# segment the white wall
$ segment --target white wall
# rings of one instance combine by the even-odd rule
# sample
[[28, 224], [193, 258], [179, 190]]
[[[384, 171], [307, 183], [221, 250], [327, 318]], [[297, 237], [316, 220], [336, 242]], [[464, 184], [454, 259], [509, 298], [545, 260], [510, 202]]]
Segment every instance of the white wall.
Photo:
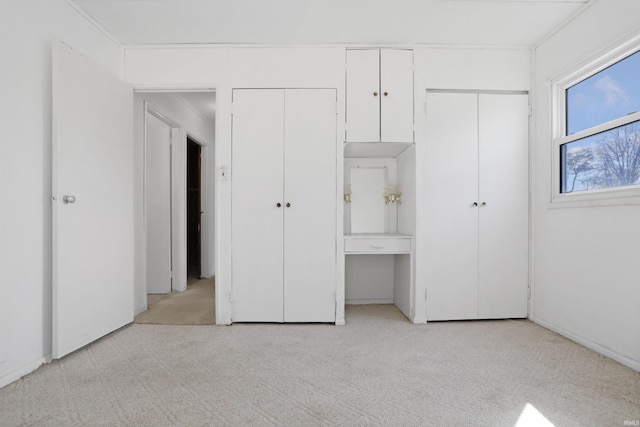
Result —
[[139, 92], [134, 95], [134, 125], [136, 197], [135, 204], [135, 251], [136, 257], [134, 303], [134, 313], [138, 314], [147, 308], [146, 285], [146, 231], [144, 227], [143, 195], [144, 163], [144, 133], [145, 101], [152, 108], [174, 123], [198, 141], [203, 147], [202, 155], [205, 160], [203, 167], [207, 168], [202, 190], [203, 196], [203, 211], [202, 236], [203, 254], [202, 275], [209, 278], [215, 274], [214, 258], [215, 254], [214, 216], [215, 210], [214, 202], [215, 178], [215, 128], [201, 117], [189, 106], [174, 93]]
[[[192, 47], [187, 48], [137, 48], [125, 50], [125, 80], [134, 87], [173, 88], [197, 87], [217, 89], [218, 110], [216, 128], [216, 170], [225, 167], [231, 174], [231, 89], [235, 87], [333, 87], [338, 89], [338, 135], [341, 140], [344, 134], [345, 47], [307, 48]], [[461, 49], [417, 48], [415, 56], [416, 165], [423, 161], [424, 154], [420, 147], [424, 142], [424, 106], [427, 88], [528, 90], [530, 83], [530, 54], [529, 50], [495, 49]], [[216, 190], [216, 231], [218, 238], [216, 273], [216, 297], [221, 305], [217, 313], [217, 322], [230, 323], [230, 294], [231, 200], [230, 181], [218, 180]], [[420, 266], [422, 249], [419, 243], [423, 226], [418, 218], [416, 225], [417, 242], [416, 295], [425, 295], [424, 274]], [[426, 314], [425, 301], [418, 299], [417, 317], [424, 319]], [[344, 275], [338, 275], [338, 299], [344, 293], [339, 284], [344, 282]], [[420, 174], [418, 170], [416, 194], [421, 192]], [[415, 202], [420, 219], [420, 199]], [[337, 170], [342, 174], [344, 164], [340, 163]], [[338, 176], [338, 182], [342, 183], [342, 176]], [[339, 234], [343, 224], [339, 221]], [[342, 206], [338, 215], [342, 218]]]
[[34, 369], [51, 354], [51, 204], [51, 137], [52, 133], [51, 90], [51, 45], [56, 40], [62, 40], [111, 72], [120, 75], [122, 68], [122, 50], [117, 44], [100, 32], [63, 0], [0, 1], [0, 101], [0, 185], [0, 219], [0, 387]]
[[[337, 88], [339, 106], [344, 104], [344, 48], [219, 48], [203, 47], [199, 48], [169, 48], [127, 49], [125, 53], [126, 70], [125, 80], [135, 88], [215, 88], [217, 93], [216, 144], [216, 226], [216, 298], [220, 308], [216, 313], [218, 323], [229, 323], [231, 318], [230, 302], [231, 294], [231, 180], [220, 179], [220, 169], [225, 168], [232, 178], [231, 161], [231, 102], [232, 88], [249, 87], [279, 88], [284, 87], [312, 87]], [[344, 135], [344, 110], [338, 111], [338, 135]], [[338, 182], [342, 182], [342, 162], [336, 166], [339, 173]], [[342, 234], [342, 223], [338, 222], [338, 232]], [[342, 209], [337, 215], [342, 216]]]
[[593, 60], [633, 33], [640, 34], [640, 2], [633, 0], [610, 0], [596, 2], [567, 26], [539, 46], [535, 51], [534, 153], [533, 169], [534, 231], [535, 253], [533, 268], [533, 320], [636, 369], [640, 369], [640, 294], [638, 263], [640, 248], [640, 205], [591, 207], [558, 207], [550, 204], [552, 171], [551, 154], [552, 110], [549, 81]]

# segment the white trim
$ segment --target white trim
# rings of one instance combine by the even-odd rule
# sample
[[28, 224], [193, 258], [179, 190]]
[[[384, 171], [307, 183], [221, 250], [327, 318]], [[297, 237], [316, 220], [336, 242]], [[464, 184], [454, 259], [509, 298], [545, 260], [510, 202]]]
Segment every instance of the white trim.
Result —
[[202, 87], [202, 85], [195, 85], [191, 86], [179, 85], [149, 86], [142, 85], [133, 87], [134, 92], [139, 93], [144, 93], [148, 92], [155, 93], [171, 93], [176, 92], [180, 93], [185, 92], [216, 92], [216, 88], [208, 87]]
[[553, 29], [546, 35], [541, 38], [533, 44], [533, 48], [536, 49], [545, 43], [550, 39], [563, 30], [567, 26], [594, 5], [598, 0], [587, 0], [583, 7], [580, 8], [575, 11], [566, 18], [557, 26]]
[[359, 305], [380, 304], [393, 304], [393, 298], [374, 298], [372, 299], [345, 299], [345, 305]]
[[34, 371], [44, 364], [49, 363], [53, 360], [50, 354], [45, 356], [41, 357], [14, 370], [6, 374], [0, 378], [0, 388], [4, 387], [13, 382], [18, 380], [24, 376]]
[[79, 6], [72, 0], [65, 0], [66, 3], [85, 19], [92, 25], [100, 32], [113, 42], [122, 50], [124, 49], [124, 45], [117, 40], [114, 36], [98, 23], [95, 19]]
[[529, 90], [497, 90], [475, 89], [447, 89], [427, 88], [426, 90], [427, 94], [432, 93], [449, 93], [472, 94], [486, 94], [509, 95], [529, 95]]
[[160, 43], [156, 44], [150, 43], [126, 44], [122, 45], [125, 50], [146, 49], [200, 49], [223, 48], [271, 48], [275, 49], [284, 48], [326, 48], [333, 49], [337, 48], [350, 49], [384, 49], [388, 48], [393, 49], [442, 49], [449, 50], [454, 49], [465, 50], [469, 49], [478, 50], [529, 50], [536, 45], [526, 44], [521, 45], [519, 44], [510, 45], [500, 44], [485, 44], [457, 43], [451, 44], [445, 43], [419, 42], [409, 43], [405, 42], [391, 43], [387, 42], [381, 43], [344, 42], [322, 43], [290, 43], [292, 44], [280, 43], [240, 42], [236, 43], [228, 42], [214, 43], [216, 42], [205, 42], [203, 43]]
[[543, 327], [559, 334], [589, 349], [604, 355], [620, 363], [637, 371], [640, 371], [640, 361], [633, 359], [630, 357], [617, 352], [609, 348], [590, 340], [570, 332], [550, 322], [535, 318], [530, 318], [533, 322]]
[[636, 112], [586, 130], [581, 131], [571, 135], [555, 139], [552, 144], [552, 196], [551, 205], [558, 204], [551, 207], [580, 207], [637, 204], [640, 204], [640, 185], [636, 184], [629, 186], [614, 187], [565, 193], [560, 192], [561, 180], [561, 169], [560, 146], [626, 125], [640, 120], [640, 112]]

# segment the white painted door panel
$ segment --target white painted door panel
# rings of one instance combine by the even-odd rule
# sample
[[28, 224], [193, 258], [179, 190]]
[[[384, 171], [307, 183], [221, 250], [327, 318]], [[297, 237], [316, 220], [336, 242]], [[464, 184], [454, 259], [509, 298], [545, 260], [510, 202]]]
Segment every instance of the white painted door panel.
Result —
[[428, 260], [427, 311], [427, 320], [471, 319], [477, 317], [478, 247], [477, 243], [478, 223], [478, 210], [476, 206], [478, 189], [477, 126], [477, 98], [476, 94], [442, 93], [428, 93], [427, 98], [427, 126], [426, 149], [427, 155], [425, 193], [428, 234], [424, 236], [427, 242], [427, 252], [424, 259]]
[[381, 49], [380, 54], [380, 90], [381, 94], [380, 119], [380, 140], [385, 143], [402, 142], [413, 142], [414, 138], [413, 133], [414, 110], [413, 95], [413, 51], [409, 50], [389, 49]]
[[346, 91], [346, 142], [380, 142], [380, 108], [379, 65], [380, 59], [379, 50], [369, 49], [371, 50], [347, 50], [346, 69], [347, 74]]
[[336, 181], [336, 91], [332, 89], [285, 89], [284, 192], [285, 196], [284, 223], [284, 322], [335, 322], [336, 240], [336, 206], [337, 202]]
[[[84, 57], [62, 44], [53, 47], [53, 189], [53, 333], [52, 350], [54, 358], [59, 358], [133, 321], [133, 146], [132, 141], [133, 93], [129, 87]], [[63, 203], [64, 195], [75, 197], [75, 203]]]
[[147, 225], [146, 229], [147, 239], [147, 294], [165, 294], [171, 292], [171, 151], [171, 129], [167, 124], [150, 114], [146, 114], [146, 217]]
[[283, 322], [283, 176], [284, 92], [280, 90], [233, 90], [232, 178], [232, 267], [233, 321]]
[[522, 318], [527, 316], [528, 254], [528, 96], [515, 94], [479, 94], [479, 101], [479, 190], [479, 318]]

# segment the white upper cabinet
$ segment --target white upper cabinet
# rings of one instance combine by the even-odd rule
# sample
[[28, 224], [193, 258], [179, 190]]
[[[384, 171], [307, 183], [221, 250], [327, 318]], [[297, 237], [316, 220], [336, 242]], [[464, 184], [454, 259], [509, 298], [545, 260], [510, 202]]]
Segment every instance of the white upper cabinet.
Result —
[[380, 51], [380, 87], [382, 95], [380, 99], [380, 142], [414, 142], [414, 121], [413, 82], [413, 52], [409, 50], [395, 50], [388, 49]]
[[346, 142], [365, 142], [410, 143], [414, 142], [413, 91], [413, 51], [397, 49], [351, 49], [347, 51], [346, 112]]

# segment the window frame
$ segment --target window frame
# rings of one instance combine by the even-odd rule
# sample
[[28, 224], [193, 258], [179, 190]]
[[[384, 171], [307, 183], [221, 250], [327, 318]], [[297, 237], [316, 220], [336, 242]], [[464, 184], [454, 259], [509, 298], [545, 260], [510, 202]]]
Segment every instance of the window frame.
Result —
[[559, 206], [592, 206], [617, 204], [640, 204], [640, 184], [633, 185], [562, 193], [561, 188], [562, 180], [561, 147], [566, 144], [616, 128], [640, 120], [640, 111], [624, 116], [566, 136], [567, 118], [566, 91], [571, 87], [587, 79], [601, 71], [640, 51], [640, 34], [621, 44], [598, 55], [560, 77], [551, 81], [552, 123], [552, 155], [551, 204]]

